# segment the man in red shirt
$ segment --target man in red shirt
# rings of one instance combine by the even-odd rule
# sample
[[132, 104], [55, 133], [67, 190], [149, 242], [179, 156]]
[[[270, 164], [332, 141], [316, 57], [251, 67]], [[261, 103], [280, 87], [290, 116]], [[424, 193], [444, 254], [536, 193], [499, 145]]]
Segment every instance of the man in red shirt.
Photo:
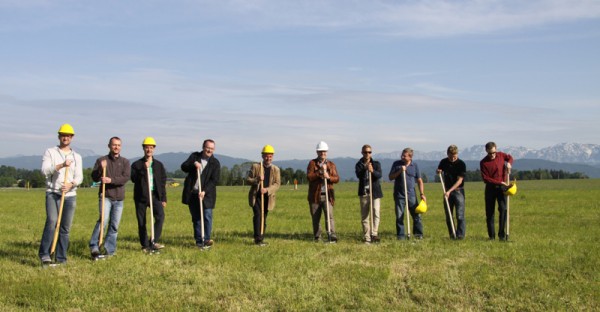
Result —
[[480, 162], [480, 168], [482, 179], [486, 185], [485, 192], [486, 220], [489, 239], [495, 240], [494, 215], [495, 202], [498, 201], [499, 221], [499, 227], [498, 236], [501, 241], [506, 239], [505, 228], [507, 216], [506, 198], [503, 191], [504, 187], [508, 186], [506, 179], [512, 167], [513, 160], [512, 155], [497, 151], [495, 142], [488, 142], [485, 147], [487, 154]]

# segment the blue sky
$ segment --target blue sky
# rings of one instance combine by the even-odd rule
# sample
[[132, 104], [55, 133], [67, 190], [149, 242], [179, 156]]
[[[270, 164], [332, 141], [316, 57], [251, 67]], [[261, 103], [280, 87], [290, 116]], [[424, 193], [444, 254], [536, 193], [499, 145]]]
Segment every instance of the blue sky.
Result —
[[322, 139], [330, 145], [330, 157], [358, 156], [362, 145], [369, 142], [376, 153], [397, 151], [409, 146], [421, 151], [442, 151], [450, 144], [467, 147], [493, 140], [501, 146], [545, 147], [563, 142], [600, 143], [600, 1], [573, 0], [485, 1], [353, 1], [349, 0], [329, 1], [226, 1], [88, 1], [0, 0], [0, 128], [2, 132], [0, 157], [42, 154], [44, 149], [57, 143], [56, 132], [61, 123], [71, 123], [77, 132], [73, 146], [105, 154], [107, 139], [115, 134], [123, 138], [123, 154], [129, 157], [141, 155], [141, 142], [145, 136], [154, 136], [158, 143], [157, 153], [199, 150], [202, 139], [213, 138], [217, 143], [217, 153], [257, 160], [262, 145], [273, 144], [278, 159], [309, 158], [315, 156], [315, 145]]

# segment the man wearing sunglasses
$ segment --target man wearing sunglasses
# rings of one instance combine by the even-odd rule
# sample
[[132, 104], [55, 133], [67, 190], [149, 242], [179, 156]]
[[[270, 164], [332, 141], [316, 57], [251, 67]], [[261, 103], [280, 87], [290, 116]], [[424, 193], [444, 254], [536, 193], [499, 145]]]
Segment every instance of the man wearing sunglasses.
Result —
[[500, 240], [505, 240], [505, 228], [507, 217], [506, 199], [503, 188], [508, 186], [506, 180], [507, 174], [509, 174], [512, 166], [513, 160], [512, 156], [496, 150], [496, 144], [493, 142], [488, 142], [485, 147], [487, 154], [480, 162], [480, 170], [482, 178], [486, 186], [485, 191], [486, 220], [489, 239], [495, 240], [494, 215], [495, 202], [497, 201], [498, 205], [499, 219], [499, 225], [498, 236]]
[[[380, 200], [383, 196], [380, 183], [382, 172], [380, 162], [376, 161], [372, 159], [372, 149], [370, 145], [366, 144], [362, 147], [362, 158], [355, 164], [355, 175], [359, 179], [358, 194], [360, 200], [361, 218], [364, 241], [366, 244], [379, 242], [378, 232], [378, 228], [380, 220]], [[371, 174], [371, 179], [368, 178]]]

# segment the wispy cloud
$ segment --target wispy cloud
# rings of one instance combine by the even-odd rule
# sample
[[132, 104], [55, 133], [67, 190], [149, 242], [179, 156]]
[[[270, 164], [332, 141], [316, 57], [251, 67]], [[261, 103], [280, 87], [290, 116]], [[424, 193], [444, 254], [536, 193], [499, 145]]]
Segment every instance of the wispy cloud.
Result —
[[[0, 14], [5, 19], [0, 24], [0, 31], [37, 27], [56, 27], [82, 23], [104, 27], [116, 24], [135, 28], [144, 25], [186, 24], [192, 21], [206, 25], [197, 31], [235, 32], [277, 30], [293, 30], [307, 28], [334, 31], [348, 31], [393, 36], [412, 37], [453, 36], [469, 34], [481, 34], [532, 27], [538, 27], [556, 23], [565, 23], [600, 18], [600, 2], [593, 0], [575, 0], [571, 1], [553, 0], [508, 1], [492, 0], [447, 1], [443, 0], [401, 1], [375, 0], [371, 1], [345, 0], [322, 1], [318, 0], [276, 0], [172, 1], [167, 5], [146, 1], [121, 1], [111, 0], [93, 3], [80, 4], [69, 1], [22, 0], [0, 2], [0, 7], [11, 14]], [[24, 19], [27, 23], [15, 23]]]

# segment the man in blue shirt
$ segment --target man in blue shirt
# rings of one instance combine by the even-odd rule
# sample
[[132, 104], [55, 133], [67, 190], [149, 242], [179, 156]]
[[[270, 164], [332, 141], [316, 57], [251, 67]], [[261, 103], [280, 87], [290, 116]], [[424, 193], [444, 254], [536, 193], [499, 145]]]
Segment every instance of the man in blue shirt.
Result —
[[[389, 175], [389, 179], [394, 181], [394, 194], [396, 218], [397, 239], [401, 240], [405, 239], [404, 217], [406, 201], [408, 200], [408, 206], [410, 214], [413, 219], [413, 233], [417, 239], [423, 239], [423, 227], [420, 215], [415, 212], [418, 203], [415, 190], [415, 182], [419, 183], [418, 184], [421, 200], [426, 200], [423, 182], [420, 171], [417, 164], [412, 162], [413, 150], [410, 148], [405, 148], [402, 152], [401, 160], [395, 161], [392, 166]], [[403, 172], [406, 173], [406, 195], [405, 190]]]

